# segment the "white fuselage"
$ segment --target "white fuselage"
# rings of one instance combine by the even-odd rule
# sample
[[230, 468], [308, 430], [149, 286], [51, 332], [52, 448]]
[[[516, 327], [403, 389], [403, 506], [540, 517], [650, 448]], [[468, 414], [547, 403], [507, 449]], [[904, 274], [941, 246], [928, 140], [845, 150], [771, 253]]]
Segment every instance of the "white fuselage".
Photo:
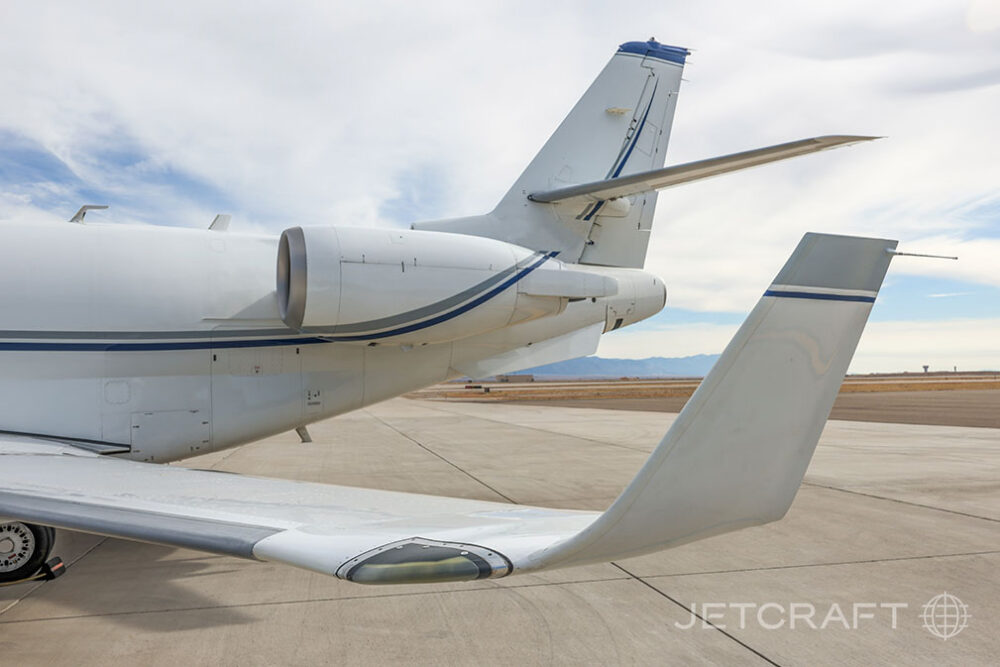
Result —
[[[464, 373], [456, 369], [599, 323], [607, 330], [646, 318], [661, 309], [666, 295], [661, 281], [643, 271], [567, 265], [539, 253], [494, 240], [445, 233], [341, 228], [307, 228], [309, 276], [303, 323], [286, 324], [275, 287], [279, 237], [159, 227], [41, 224], [4, 226], [0, 266], [0, 430], [128, 446], [127, 458], [162, 462], [226, 448], [338, 414]], [[615, 295], [583, 298], [572, 287], [583, 276], [618, 285]]]

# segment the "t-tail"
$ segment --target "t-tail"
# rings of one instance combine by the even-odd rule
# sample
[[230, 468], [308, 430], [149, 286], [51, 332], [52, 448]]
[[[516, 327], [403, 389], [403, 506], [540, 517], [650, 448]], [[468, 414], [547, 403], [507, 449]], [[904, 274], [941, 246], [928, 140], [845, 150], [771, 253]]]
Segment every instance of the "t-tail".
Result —
[[639, 268], [644, 265], [659, 189], [871, 138], [854, 136], [824, 136], [668, 167], [663, 167], [685, 62], [689, 52], [684, 48], [664, 45], [652, 40], [623, 44], [492, 212], [486, 215], [413, 224], [415, 229], [460, 233], [497, 239], [541, 251], [558, 251], [562, 260], [594, 265]]

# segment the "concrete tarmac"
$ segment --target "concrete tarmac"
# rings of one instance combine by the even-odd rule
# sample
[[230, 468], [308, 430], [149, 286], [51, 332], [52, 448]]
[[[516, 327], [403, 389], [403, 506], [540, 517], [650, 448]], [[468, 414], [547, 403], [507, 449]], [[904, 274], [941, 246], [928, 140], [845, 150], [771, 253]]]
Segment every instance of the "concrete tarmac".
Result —
[[[858, 664], [996, 664], [1000, 641], [994, 625], [1000, 614], [1000, 429], [833, 421], [828, 424], [802, 488], [785, 520], [635, 559], [486, 582], [430, 586], [364, 587], [287, 567], [78, 534], [62, 533], [55, 552], [73, 565], [56, 581], [0, 589], [0, 665], [184, 665], [369, 664], [393, 661], [422, 664]], [[674, 417], [664, 413], [504, 404], [450, 403], [397, 399], [309, 427], [315, 442], [303, 445], [293, 433], [185, 462], [192, 467], [341, 484], [582, 509], [604, 509], [632, 477]], [[921, 618], [926, 602], [947, 591], [966, 607], [937, 605]], [[944, 640], [923, 625], [950, 635], [966, 617], [968, 627]]]
[[[1000, 429], [1000, 389], [986, 390], [862, 392], [839, 394], [831, 411], [831, 419], [841, 420], [953, 426], [973, 426]], [[687, 402], [689, 396], [665, 396], [652, 398], [568, 398], [540, 401], [517, 399], [516, 403], [548, 406], [670, 412], [679, 412]]]

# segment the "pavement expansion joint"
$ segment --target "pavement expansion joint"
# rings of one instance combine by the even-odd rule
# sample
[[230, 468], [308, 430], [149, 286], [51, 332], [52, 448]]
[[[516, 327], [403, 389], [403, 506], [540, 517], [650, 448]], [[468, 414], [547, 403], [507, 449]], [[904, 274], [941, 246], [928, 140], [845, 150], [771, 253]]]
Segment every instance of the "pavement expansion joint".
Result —
[[582, 441], [605, 446], [619, 448], [643, 453], [648, 455], [653, 450], [649, 448], [632, 447], [627, 445], [600, 440], [579, 435], [569, 434], [555, 430], [541, 428], [536, 426], [531, 426], [523, 424], [513, 424], [508, 421], [486, 417], [479, 415], [469, 415], [465, 413], [448, 410], [438, 407], [424, 406], [430, 409], [452, 415], [467, 418], [471, 418], [501, 424], [509, 428], [515, 428], [529, 430], [564, 437], [569, 437]]
[[[47, 583], [46, 581], [39, 581], [30, 585], [21, 596], [14, 600], [0, 610], [0, 617], [13, 608]], [[67, 563], [67, 570], [89, 555], [100, 546], [107, 542], [111, 538], [103, 537], [90, 547]], [[9, 621], [0, 620], [0, 624], [4, 623]]]
[[9, 625], [80, 619], [162, 614], [186, 612], [277, 607], [301, 604], [334, 603], [380, 599], [491, 592], [501, 592], [520, 589], [569, 586], [618, 581], [626, 581], [633, 576], [629, 575], [592, 578], [570, 581], [525, 583], [500, 585], [496, 584], [479, 587], [459, 588], [448, 590], [426, 590], [399, 592], [381, 594], [310, 598], [276, 601], [194, 606], [147, 610], [135, 610], [86, 614], [65, 615], [40, 618], [9, 620], [0, 620], [0, 625]]
[[780, 665], [757, 649], [756, 649], [729, 632], [696, 613], [689, 607], [662, 590], [626, 569], [616, 562], [611, 562], [612, 565], [630, 577], [684, 610], [686, 613], [691, 614], [723, 635], [749, 651], [768, 663], [776, 667], [780, 667]]
[[868, 492], [854, 490], [807, 481], [803, 481], [801, 486], [807, 486], [826, 489], [891, 502], [927, 509], [933, 510], [966, 517], [998, 523], [1000, 523], [1000, 519], [978, 515], [951, 509], [884, 496]]
[[934, 559], [943, 558], [953, 558], [1000, 554], [1000, 550], [988, 550], [982, 551], [906, 556], [817, 563], [806, 563], [720, 570], [688, 572], [648, 575], [649, 578], [669, 578], [708, 575], [716, 575], [797, 569], [872, 564]]
[[401, 430], [378, 416], [368, 412], [371, 417], [377, 421], [418, 446], [468, 477], [512, 504], [517, 504], [516, 501], [463, 468]]

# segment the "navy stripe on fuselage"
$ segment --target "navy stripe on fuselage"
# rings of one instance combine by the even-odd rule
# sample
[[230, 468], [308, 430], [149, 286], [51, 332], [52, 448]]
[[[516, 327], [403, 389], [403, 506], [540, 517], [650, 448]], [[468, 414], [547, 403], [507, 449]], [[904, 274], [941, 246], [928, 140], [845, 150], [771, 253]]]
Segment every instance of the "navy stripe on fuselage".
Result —
[[221, 349], [255, 347], [296, 346], [330, 342], [324, 339], [313, 337], [300, 338], [266, 339], [254, 339], [210, 341], [126, 343], [116, 342], [94, 343], [82, 343], [60, 342], [56, 343], [40, 342], [0, 342], [0, 351], [145, 351]]
[[229, 329], [170, 331], [48, 331], [0, 330], [0, 340], [40, 339], [51, 340], [107, 340], [111, 341], [130, 340], [191, 339], [204, 339], [214, 337], [270, 338], [284, 336], [297, 336], [301, 333], [288, 327], [280, 328], [254, 329]]
[[[466, 301], [503, 280], [523, 267], [518, 262], [455, 295], [431, 304], [391, 316], [360, 322], [337, 325], [330, 327], [304, 327], [302, 332], [317, 335], [356, 334], [408, 324], [417, 320], [437, 315]], [[547, 260], [543, 253], [534, 253], [526, 261], [530, 262], [540, 256]]]
[[[431, 327], [459, 316], [495, 297], [550, 259], [558, 255], [557, 251], [542, 253], [541, 257], [499, 285], [459, 307], [426, 320], [409, 324], [385, 331], [350, 335], [325, 335], [325, 330], [310, 331], [308, 336], [274, 338], [275, 333], [292, 333], [292, 330], [269, 329], [256, 332], [217, 331], [213, 332], [38, 332], [13, 331], [0, 333], [7, 338], [47, 337], [52, 338], [92, 338], [96, 336], [126, 338], [188, 338], [198, 336], [244, 336], [238, 340], [224, 340], [123, 342], [115, 341], [99, 342], [0, 341], [0, 351], [149, 351], [223, 349], [257, 347], [296, 346], [335, 342], [353, 342], [379, 339], [409, 333]], [[515, 265], [476, 286], [490, 286], [520, 267]], [[399, 320], [398, 316], [369, 322], [373, 324]], [[453, 304], [457, 295], [432, 305]], [[263, 333], [268, 337], [246, 337], [254, 333]], [[469, 296], [469, 289], [459, 294]], [[421, 308], [407, 314], [425, 311]]]
[[787, 298], [839, 301], [874, 303], [876, 297], [872, 296], [820, 293], [778, 290], [767, 290], [764, 294], [764, 296]]
[[557, 252], [548, 252], [537, 261], [522, 270], [517, 274], [495, 288], [453, 311], [438, 316], [429, 320], [387, 331], [355, 336], [329, 336], [329, 340], [340, 341], [356, 341], [371, 340], [405, 334], [435, 325], [454, 318], [480, 305], [496, 296], [530, 273], [546, 261], [559, 253]]
[[[48, 331], [0, 330], [0, 339], [22, 339], [109, 340], [114, 341], [144, 339], [204, 339], [210, 337], [273, 338], [284, 336], [357, 333], [382, 329], [407, 323], [438, 314], [470, 299], [501, 281], [522, 267], [519, 263], [515, 263], [490, 277], [456, 294], [439, 301], [405, 312], [382, 318], [327, 327], [304, 328], [300, 331], [285, 327], [264, 329], [169, 331]], [[534, 253], [526, 261], [530, 262], [545, 253]]]

